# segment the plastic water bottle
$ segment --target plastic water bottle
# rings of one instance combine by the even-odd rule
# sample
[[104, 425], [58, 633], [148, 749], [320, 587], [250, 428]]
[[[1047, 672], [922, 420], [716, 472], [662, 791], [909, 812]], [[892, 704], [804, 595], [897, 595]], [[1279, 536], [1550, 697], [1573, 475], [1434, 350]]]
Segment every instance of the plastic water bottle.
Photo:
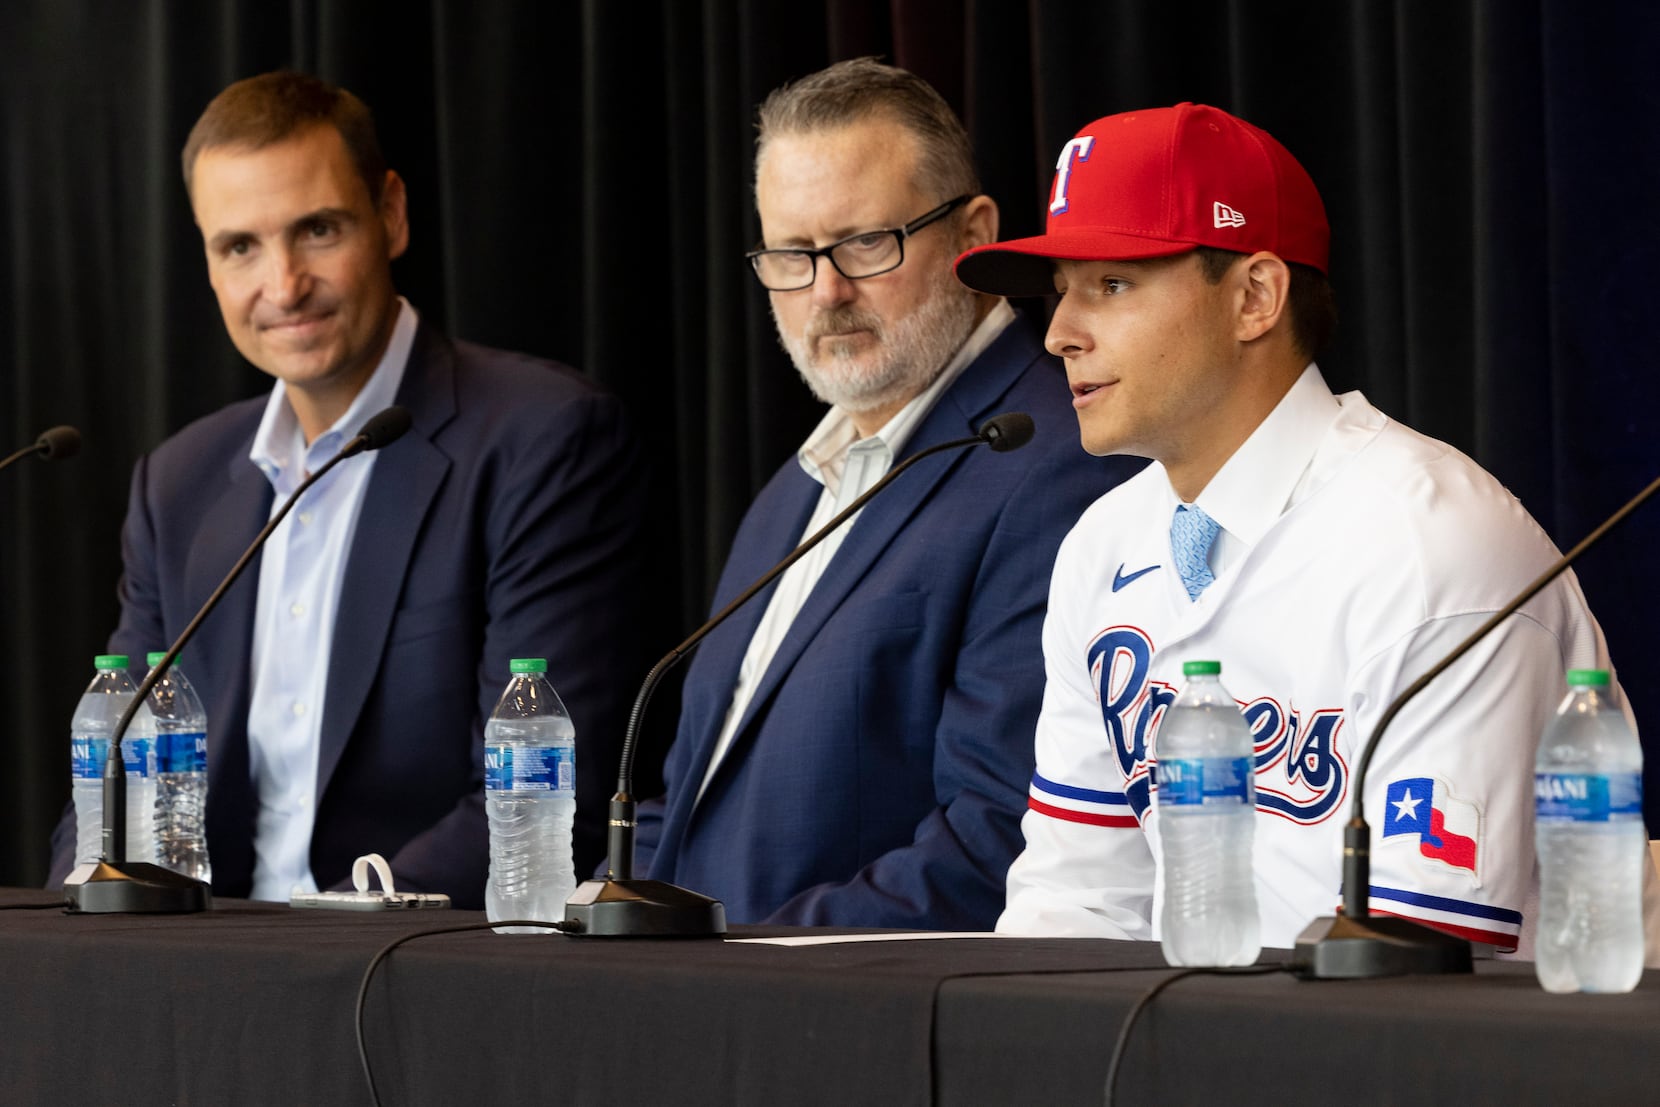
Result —
[[[151, 690], [148, 704], [155, 721], [157, 803], [155, 817], [157, 863], [177, 872], [205, 882], [212, 882], [205, 836], [205, 806], [207, 791], [207, 713], [177, 660]], [[162, 651], [147, 654], [147, 663], [153, 669], [166, 656]]]
[[1163, 954], [1169, 964], [1179, 966], [1224, 966], [1253, 964], [1260, 951], [1260, 923], [1254, 888], [1253, 846], [1255, 807], [1253, 742], [1239, 707], [1220, 682], [1220, 662], [1188, 661], [1182, 666], [1187, 685], [1165, 713], [1156, 736], [1156, 795], [1162, 856], [1163, 902], [1160, 925]]
[[1623, 713], [1608, 698], [1609, 673], [1604, 670], [1569, 670], [1569, 693], [1543, 733], [1536, 758], [1535, 791], [1536, 845], [1541, 881], [1540, 917], [1536, 933], [1536, 974], [1548, 992], [1625, 993], [1635, 988], [1643, 968], [1642, 886], [1648, 848], [1642, 813], [1642, 750]]
[[[490, 835], [490, 869], [486, 892], [486, 910], [489, 921], [524, 919], [560, 921], [576, 884], [572, 852], [572, 829], [575, 811], [574, 728], [566, 709], [545, 677], [545, 659], [514, 659], [510, 666], [513, 675], [485, 727], [486, 795]], [[547, 932], [545, 928], [509, 927], [498, 932]]]
[[[76, 863], [99, 860], [102, 852], [103, 777], [110, 736], [138, 690], [127, 670], [127, 655], [100, 655], [95, 658], [96, 674], [80, 700], [71, 724], [72, 790], [77, 826]], [[153, 862], [155, 793], [154, 724], [148, 707], [138, 709], [123, 740], [122, 752], [127, 778], [126, 860]]]

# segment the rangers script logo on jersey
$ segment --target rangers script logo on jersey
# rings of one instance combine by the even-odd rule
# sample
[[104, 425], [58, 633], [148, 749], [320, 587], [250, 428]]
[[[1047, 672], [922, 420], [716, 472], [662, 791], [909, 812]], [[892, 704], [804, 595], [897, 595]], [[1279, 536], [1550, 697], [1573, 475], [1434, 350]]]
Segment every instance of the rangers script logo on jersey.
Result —
[[[1343, 803], [1350, 771], [1338, 750], [1338, 736], [1345, 720], [1341, 708], [1304, 709], [1265, 695], [1239, 703], [1253, 737], [1258, 809], [1306, 826], [1323, 822]], [[1125, 781], [1125, 799], [1139, 821], [1144, 821], [1151, 799], [1153, 757], [1149, 757], [1149, 745], [1167, 707], [1176, 699], [1177, 689], [1165, 681], [1150, 679], [1154, 645], [1146, 631], [1132, 626], [1114, 626], [1101, 633], [1088, 647], [1087, 657], [1109, 743]]]

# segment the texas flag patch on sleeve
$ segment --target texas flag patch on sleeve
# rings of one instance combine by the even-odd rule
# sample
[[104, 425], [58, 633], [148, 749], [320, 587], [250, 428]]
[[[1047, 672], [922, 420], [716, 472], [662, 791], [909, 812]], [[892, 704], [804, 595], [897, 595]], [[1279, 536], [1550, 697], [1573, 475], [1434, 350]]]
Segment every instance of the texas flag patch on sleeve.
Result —
[[1479, 887], [1480, 837], [1481, 812], [1476, 805], [1454, 798], [1445, 783], [1429, 777], [1414, 777], [1394, 781], [1388, 785], [1382, 834], [1383, 841], [1406, 836], [1416, 839], [1418, 854], [1436, 865], [1464, 873]]

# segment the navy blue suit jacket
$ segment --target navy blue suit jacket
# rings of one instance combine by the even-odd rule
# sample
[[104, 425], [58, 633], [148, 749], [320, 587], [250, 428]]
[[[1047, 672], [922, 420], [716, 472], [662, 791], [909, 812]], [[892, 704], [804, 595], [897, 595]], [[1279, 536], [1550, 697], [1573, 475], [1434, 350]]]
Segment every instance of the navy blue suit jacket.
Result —
[[[1045, 679], [1040, 636], [1052, 563], [1059, 543], [1086, 506], [1142, 464], [1133, 460], [1092, 458], [1083, 451], [1064, 373], [1020, 319], [948, 388], [902, 452], [973, 434], [986, 418], [1005, 411], [1028, 411], [1037, 426], [1031, 445], [1006, 455], [979, 448], [924, 459], [865, 507], [786, 635], [701, 801], [697, 795], [728, 708], [742, 657], [772, 593], [771, 587], [705, 639], [687, 671], [679, 730], [666, 765], [667, 796], [641, 806], [636, 869], [721, 899], [732, 922], [990, 930], [1002, 906], [1006, 869], [1023, 844], [1019, 824], [1034, 763], [1033, 736]], [[718, 610], [797, 544], [822, 489], [791, 458], [762, 490], [741, 525], [713, 603]]]
[[[375, 850], [388, 858], [400, 887], [449, 893], [458, 906], [481, 907], [489, 850], [482, 792], [482, 726], [507, 682], [511, 657], [547, 657], [549, 678], [573, 717], [578, 741], [577, 859], [584, 869], [604, 855], [604, 818], [633, 685], [644, 668], [634, 646], [644, 485], [639, 452], [617, 402], [569, 368], [450, 340], [422, 323], [397, 398], [413, 415], [413, 430], [377, 455], [344, 571], [332, 643], [321, 729], [311, 867], [320, 888], [343, 885], [357, 856]], [[135, 659], [171, 643], [269, 517], [273, 489], [247, 456], [266, 401], [261, 397], [227, 407], [183, 429], [136, 465], [123, 537], [122, 615], [109, 649]], [[257, 593], [258, 563], [246, 571], [181, 656], [183, 666], [203, 698], [209, 718], [208, 842], [216, 894], [245, 897], [251, 889], [256, 806], [247, 739], [251, 640]], [[74, 859], [73, 811], [54, 833], [51, 884], [62, 882]]]

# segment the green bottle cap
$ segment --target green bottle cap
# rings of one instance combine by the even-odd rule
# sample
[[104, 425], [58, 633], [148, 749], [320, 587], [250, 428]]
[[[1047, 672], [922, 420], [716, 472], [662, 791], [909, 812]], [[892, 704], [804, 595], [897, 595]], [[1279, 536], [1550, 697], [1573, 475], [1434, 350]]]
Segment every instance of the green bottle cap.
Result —
[[1566, 682], [1570, 688], [1585, 687], [1603, 687], [1610, 684], [1610, 675], [1608, 671], [1603, 669], [1572, 669], [1567, 671]]
[[102, 671], [127, 668], [129, 664], [129, 655], [110, 655], [97, 655], [94, 661], [95, 669]]
[[514, 674], [533, 673], [545, 673], [547, 669], [547, 662], [545, 658], [519, 658], [510, 660], [510, 672]]
[[1191, 660], [1183, 663], [1183, 675], [1187, 677], [1200, 676], [1215, 676], [1221, 673], [1221, 662], [1212, 660]]
[[[148, 667], [153, 668], [159, 664], [166, 655], [166, 651], [153, 651], [146, 654], [146, 663]], [[174, 667], [178, 667], [180, 659], [176, 657]]]

